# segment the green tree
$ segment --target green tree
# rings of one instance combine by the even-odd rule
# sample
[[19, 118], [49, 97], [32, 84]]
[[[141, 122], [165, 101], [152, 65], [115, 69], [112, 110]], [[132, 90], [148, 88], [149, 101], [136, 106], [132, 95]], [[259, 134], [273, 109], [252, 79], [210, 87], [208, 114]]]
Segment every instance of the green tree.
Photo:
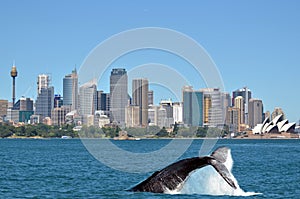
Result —
[[156, 136], [161, 137], [168, 137], [169, 135], [165, 127], [163, 127], [156, 135]]
[[207, 127], [198, 127], [198, 128], [196, 132], [196, 137], [206, 137], [208, 129]]

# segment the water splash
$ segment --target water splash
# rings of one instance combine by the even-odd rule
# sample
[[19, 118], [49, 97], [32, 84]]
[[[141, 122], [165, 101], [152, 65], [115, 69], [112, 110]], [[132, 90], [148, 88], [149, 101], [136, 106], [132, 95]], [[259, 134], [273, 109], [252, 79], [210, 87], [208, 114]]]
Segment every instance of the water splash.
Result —
[[[232, 178], [237, 186], [237, 189], [232, 188], [220, 175], [212, 166], [208, 166], [198, 170], [191, 175], [181, 187], [176, 190], [172, 191], [166, 190], [166, 193], [171, 194], [191, 194], [212, 195], [219, 196], [223, 195], [234, 196], [251, 196], [260, 194], [261, 193], [250, 192], [246, 192], [241, 189], [237, 181], [232, 174]], [[230, 152], [229, 156], [226, 162], [224, 163], [228, 170], [231, 172], [233, 164], [233, 162]]]

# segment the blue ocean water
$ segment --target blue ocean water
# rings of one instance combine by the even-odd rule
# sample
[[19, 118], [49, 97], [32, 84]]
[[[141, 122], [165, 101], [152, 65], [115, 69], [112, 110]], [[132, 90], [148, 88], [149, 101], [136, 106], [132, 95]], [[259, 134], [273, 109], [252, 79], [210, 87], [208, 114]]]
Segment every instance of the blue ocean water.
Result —
[[[246, 198], [243, 196], [229, 196], [225, 195], [217, 196], [193, 194], [182, 194], [178, 195], [145, 193], [133, 193], [125, 190], [147, 178], [151, 173], [138, 174], [119, 171], [109, 168], [94, 158], [87, 150], [79, 139], [0, 139], [0, 198], [139, 198], [242, 198]], [[246, 140], [219, 140], [215, 146], [226, 146], [230, 148], [234, 162], [232, 171], [240, 186], [245, 192], [254, 192], [262, 194], [249, 196], [249, 198], [299, 198], [300, 192], [300, 140]], [[157, 150], [171, 141], [169, 140], [150, 140], [130, 141], [112, 141], [119, 147], [130, 151], [139, 152], [149, 152], [149, 148]], [[197, 156], [203, 140], [194, 140], [191, 146], [181, 158]]]

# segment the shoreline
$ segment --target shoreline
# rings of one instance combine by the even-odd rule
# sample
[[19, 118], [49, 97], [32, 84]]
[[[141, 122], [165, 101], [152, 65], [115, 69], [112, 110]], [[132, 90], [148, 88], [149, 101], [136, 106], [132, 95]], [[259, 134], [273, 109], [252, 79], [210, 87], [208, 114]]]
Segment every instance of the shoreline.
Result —
[[[195, 137], [173, 137], [175, 138], [167, 137], [154, 138], [144, 137], [136, 137], [133, 139], [124, 139], [104, 138], [95, 138], [81, 137], [67, 138], [70, 139], [94, 139], [105, 140], [124, 141], [130, 141], [149, 140], [170, 140], [174, 139], [179, 140], [191, 140], [189, 139], [198, 140], [215, 140], [213, 139], [220, 140], [269, 140], [281, 140], [296, 139], [300, 139], [299, 135], [295, 133], [295, 136], [284, 136], [276, 135], [278, 136], [272, 135], [265, 136], [258, 135], [244, 136], [240, 136], [232, 138], [226, 138], [228, 137], [223, 138]], [[21, 136], [9, 136], [11, 137], [1, 138], [0, 139], [49, 139], [62, 139], [64, 138], [56, 137], [47, 137], [35, 136], [31, 137]]]

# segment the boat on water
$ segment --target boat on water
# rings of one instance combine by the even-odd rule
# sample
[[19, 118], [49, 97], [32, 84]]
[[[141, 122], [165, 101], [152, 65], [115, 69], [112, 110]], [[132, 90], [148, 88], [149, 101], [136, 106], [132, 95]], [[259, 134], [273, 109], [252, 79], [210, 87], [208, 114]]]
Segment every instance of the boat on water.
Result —
[[61, 136], [61, 139], [71, 139], [73, 137], [69, 136]]

